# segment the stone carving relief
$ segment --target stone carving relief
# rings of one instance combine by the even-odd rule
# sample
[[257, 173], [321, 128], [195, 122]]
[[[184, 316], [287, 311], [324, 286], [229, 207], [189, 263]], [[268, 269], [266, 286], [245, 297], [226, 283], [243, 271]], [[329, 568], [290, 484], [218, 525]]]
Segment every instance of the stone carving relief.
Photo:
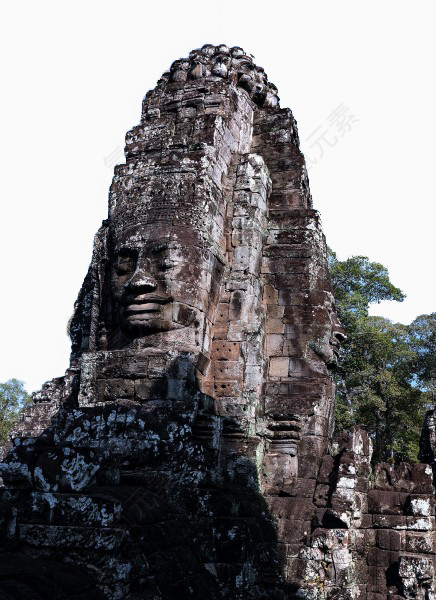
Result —
[[[108, 216], [96, 234], [91, 264], [76, 302], [71, 328], [71, 362], [65, 376], [45, 385], [19, 425], [1, 467], [0, 527], [3, 555], [0, 578], [1, 597], [64, 598], [224, 599], [359, 598], [369, 600], [412, 598], [430, 600], [434, 578], [434, 511], [432, 478], [434, 418], [427, 416], [421, 465], [376, 466], [370, 479], [370, 442], [365, 432], [357, 428], [333, 445], [335, 387], [332, 375], [345, 334], [336, 315], [327, 265], [326, 248], [318, 213], [314, 211], [295, 121], [289, 109], [280, 109], [277, 89], [243, 48], [207, 45], [174, 62], [143, 101], [141, 123], [126, 134], [126, 163], [116, 167], [110, 192]], [[50, 582], [48, 571], [65, 575]]]

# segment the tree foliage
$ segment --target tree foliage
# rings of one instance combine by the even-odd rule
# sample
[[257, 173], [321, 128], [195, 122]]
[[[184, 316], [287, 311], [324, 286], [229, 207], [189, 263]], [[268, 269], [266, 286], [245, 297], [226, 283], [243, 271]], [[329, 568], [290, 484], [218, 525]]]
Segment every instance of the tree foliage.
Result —
[[344, 261], [339, 261], [335, 253], [329, 249], [329, 265], [338, 311], [345, 325], [359, 318], [368, 316], [369, 304], [378, 303], [384, 300], [402, 301], [405, 297], [404, 293], [390, 282], [388, 269], [379, 263], [369, 261], [368, 257], [360, 256], [351, 257]]
[[410, 344], [416, 354], [415, 373], [418, 383], [427, 393], [429, 399], [434, 403], [436, 396], [436, 313], [419, 315], [409, 326]]
[[0, 384], [0, 446], [8, 441], [9, 433], [17, 421], [20, 413], [27, 404], [31, 402], [31, 398], [26, 392], [22, 381], [14, 378]]
[[340, 262], [331, 250], [329, 258], [332, 281], [339, 316], [347, 332], [347, 339], [343, 346], [340, 364], [336, 372], [337, 388], [336, 418], [337, 429], [342, 430], [356, 424], [366, 426], [374, 443], [374, 460], [401, 461], [417, 461], [420, 431], [425, 411], [429, 402], [429, 391], [434, 381], [434, 357], [436, 325], [435, 314], [418, 317], [411, 325], [395, 324], [384, 318], [368, 315], [369, 305], [385, 300], [403, 301], [405, 294], [390, 282], [387, 269], [381, 264], [369, 261], [368, 257], [356, 256]]

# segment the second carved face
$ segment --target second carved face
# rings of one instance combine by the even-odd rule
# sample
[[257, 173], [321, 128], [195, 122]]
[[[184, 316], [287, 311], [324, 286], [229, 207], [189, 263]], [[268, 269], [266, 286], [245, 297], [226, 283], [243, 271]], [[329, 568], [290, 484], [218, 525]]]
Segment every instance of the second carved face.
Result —
[[318, 316], [317, 322], [315, 324], [315, 337], [309, 342], [309, 346], [329, 367], [333, 367], [338, 363], [340, 346], [346, 339], [345, 331], [337, 316], [334, 300], [332, 294], [326, 294], [325, 304]]

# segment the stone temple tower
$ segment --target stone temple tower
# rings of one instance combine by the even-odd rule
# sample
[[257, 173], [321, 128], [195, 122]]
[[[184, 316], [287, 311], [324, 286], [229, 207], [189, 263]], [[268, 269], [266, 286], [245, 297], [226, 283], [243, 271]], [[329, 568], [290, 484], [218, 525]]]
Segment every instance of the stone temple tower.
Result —
[[357, 598], [434, 598], [434, 517], [431, 465], [376, 466], [371, 479], [369, 437], [356, 427], [332, 450], [334, 386], [331, 374], [344, 333], [337, 318], [327, 269], [326, 248], [318, 214], [312, 207], [304, 159], [300, 151], [296, 123], [289, 109], [280, 109], [276, 86], [268, 82], [265, 72], [240, 47], [206, 45], [174, 63], [143, 100], [141, 123], [126, 135], [126, 163], [116, 167], [109, 195], [109, 212], [95, 238], [92, 261], [77, 300], [71, 326], [72, 356], [66, 375], [46, 384], [20, 423], [0, 471], [3, 478], [0, 507], [0, 598], [220, 599]]

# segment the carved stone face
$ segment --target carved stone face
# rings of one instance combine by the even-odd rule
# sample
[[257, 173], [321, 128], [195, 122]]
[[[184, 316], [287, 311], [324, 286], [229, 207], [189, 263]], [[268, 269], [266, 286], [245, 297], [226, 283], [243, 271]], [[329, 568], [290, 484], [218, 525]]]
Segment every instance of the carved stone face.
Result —
[[212, 280], [216, 274], [216, 260], [212, 253], [192, 243], [183, 245], [176, 239], [156, 239], [156, 230], [149, 226], [132, 232], [116, 242], [111, 261], [110, 284], [113, 305], [121, 331], [129, 337], [141, 337], [156, 333], [201, 324], [207, 314], [211, 297]]
[[316, 338], [309, 343], [310, 347], [314, 350], [317, 355], [321, 357], [327, 366], [333, 367], [337, 364], [339, 356], [340, 346], [346, 339], [345, 331], [337, 316], [333, 298], [330, 293], [324, 309], [325, 321], [324, 325], [321, 325]]

